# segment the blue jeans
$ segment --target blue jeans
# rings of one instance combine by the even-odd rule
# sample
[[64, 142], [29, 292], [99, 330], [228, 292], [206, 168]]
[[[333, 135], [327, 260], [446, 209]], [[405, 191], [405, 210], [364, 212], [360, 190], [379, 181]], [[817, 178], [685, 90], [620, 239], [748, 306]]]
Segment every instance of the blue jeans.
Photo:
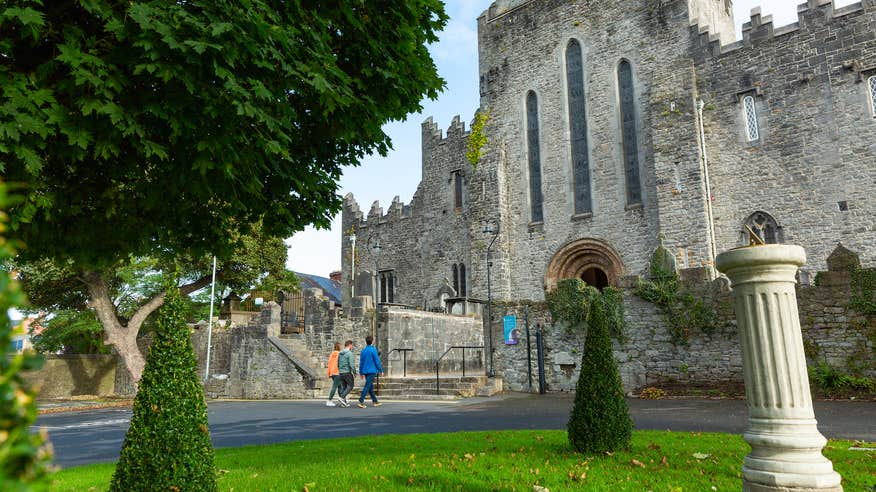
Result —
[[362, 389], [359, 399], [359, 403], [364, 403], [364, 399], [367, 393], [370, 397], [372, 401], [377, 404], [378, 400], [374, 392], [373, 385], [374, 378], [376, 377], [376, 374], [373, 373], [369, 374], [365, 374], [365, 383]]

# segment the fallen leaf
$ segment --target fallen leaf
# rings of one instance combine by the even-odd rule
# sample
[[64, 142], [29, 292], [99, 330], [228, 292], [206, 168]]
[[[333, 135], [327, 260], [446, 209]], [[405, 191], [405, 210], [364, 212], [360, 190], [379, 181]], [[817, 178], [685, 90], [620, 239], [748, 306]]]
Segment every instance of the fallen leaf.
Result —
[[550, 492], [550, 490], [548, 488], [540, 486], [541, 485], [533, 485], [533, 492]]
[[668, 460], [666, 456], [663, 456], [660, 463], [668, 468], [669, 464]]
[[648, 449], [655, 450], [661, 449], [661, 446], [655, 443], [651, 443], [648, 445]]
[[630, 463], [635, 466], [641, 467], [642, 468], [646, 468], [646, 465], [640, 461], [635, 459], [632, 459]]
[[710, 454], [702, 453], [694, 453], [692, 456], [697, 459], [700, 460], [702, 460], [710, 457], [711, 456]]

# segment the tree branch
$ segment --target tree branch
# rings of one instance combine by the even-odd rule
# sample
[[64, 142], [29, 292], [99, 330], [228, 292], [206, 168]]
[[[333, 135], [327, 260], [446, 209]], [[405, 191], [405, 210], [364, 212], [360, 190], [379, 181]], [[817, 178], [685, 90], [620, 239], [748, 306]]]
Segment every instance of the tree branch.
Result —
[[[166, 291], [162, 291], [137, 310], [128, 322], [128, 326], [135, 327], [138, 331], [142, 324], [150, 314], [162, 306], [165, 300]], [[211, 283], [211, 275], [206, 275], [190, 283], [179, 286], [181, 296], [187, 296]]]

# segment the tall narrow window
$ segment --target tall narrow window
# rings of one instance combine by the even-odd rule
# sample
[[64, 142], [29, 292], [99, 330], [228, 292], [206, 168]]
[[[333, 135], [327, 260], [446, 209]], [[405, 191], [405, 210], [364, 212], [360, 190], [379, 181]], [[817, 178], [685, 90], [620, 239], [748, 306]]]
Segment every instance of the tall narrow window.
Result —
[[461, 171], [453, 171], [454, 193], [454, 207], [458, 209], [462, 207], [463, 178]]
[[753, 96], [746, 96], [743, 100], [744, 116], [746, 127], [747, 138], [749, 142], [757, 141], [759, 138], [759, 129], [755, 104], [755, 100]]
[[459, 267], [459, 272], [460, 288], [458, 295], [462, 297], [467, 297], [466, 269], [464, 264], [460, 262]]
[[460, 294], [459, 275], [457, 265], [453, 263], [452, 268], [453, 289], [456, 291], [457, 295], [461, 295]]
[[379, 277], [379, 303], [394, 303], [394, 271], [390, 270], [380, 272]]
[[872, 115], [876, 119], [876, 76], [873, 76], [868, 79], [869, 96]]
[[527, 137], [529, 164], [529, 171], [531, 210], [531, 218], [532, 222], [543, 222], [543, 209], [541, 183], [540, 146], [538, 111], [538, 103], [536, 94], [530, 90], [527, 96], [526, 106], [527, 122]]
[[622, 135], [622, 141], [627, 200], [628, 204], [639, 204], [642, 200], [640, 174], [637, 124], [634, 85], [631, 64], [626, 60], [622, 60], [618, 68], [618, 76], [620, 95], [620, 104]]
[[587, 134], [586, 107], [586, 98], [584, 86], [582, 52], [579, 42], [571, 39], [566, 52], [566, 62], [570, 131], [571, 153], [573, 169], [574, 187], [574, 210], [576, 214], [590, 213], [592, 209], [590, 186], [589, 157]]
[[394, 272], [390, 271], [388, 274], [388, 285], [387, 289], [388, 293], [388, 303], [394, 303]]

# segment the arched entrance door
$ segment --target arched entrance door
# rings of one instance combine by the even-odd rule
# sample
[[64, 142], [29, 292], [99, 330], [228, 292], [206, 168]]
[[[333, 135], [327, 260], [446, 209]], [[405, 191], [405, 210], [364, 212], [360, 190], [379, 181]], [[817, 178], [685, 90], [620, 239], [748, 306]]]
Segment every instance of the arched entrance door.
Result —
[[576, 240], [566, 244], [555, 253], [549, 264], [545, 277], [545, 289], [549, 291], [555, 288], [559, 280], [570, 278], [580, 278], [590, 285], [602, 289], [608, 286], [617, 285], [618, 278], [624, 274], [624, 268], [620, 256], [612, 247], [603, 241], [588, 238]]

